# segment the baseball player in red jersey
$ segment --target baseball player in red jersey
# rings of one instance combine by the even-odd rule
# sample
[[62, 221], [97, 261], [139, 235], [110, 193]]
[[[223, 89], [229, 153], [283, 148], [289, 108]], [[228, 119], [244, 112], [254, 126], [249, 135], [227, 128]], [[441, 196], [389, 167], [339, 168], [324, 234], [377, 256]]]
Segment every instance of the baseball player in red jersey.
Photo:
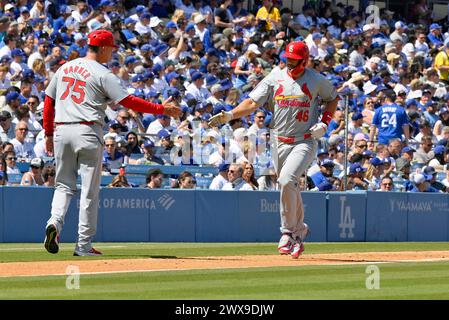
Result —
[[[280, 197], [281, 237], [278, 247], [279, 254], [289, 254], [296, 259], [304, 250], [304, 241], [309, 231], [308, 227], [304, 222], [304, 210], [299, 188], [299, 179], [313, 161], [319, 139], [326, 133], [328, 125], [336, 109], [339, 98], [334, 87], [325, 77], [311, 69], [306, 68], [309, 57], [308, 47], [301, 41], [289, 43], [286, 48], [287, 68], [275, 68], [270, 74], [266, 76], [241, 104], [231, 111], [218, 114], [211, 118], [209, 124], [213, 126], [226, 123], [232, 119], [249, 115], [269, 99], [274, 99], [275, 104], [273, 117], [272, 142], [272, 155], [280, 186]], [[320, 106], [323, 101], [324, 107], [320, 122], [319, 117], [321, 113]]]
[[105, 30], [97, 30], [88, 35], [88, 52], [86, 57], [73, 60], [61, 66], [52, 79], [46, 91], [44, 106], [43, 123], [46, 139], [46, 149], [49, 154], [54, 154], [56, 165], [55, 190], [52, 202], [51, 216], [46, 225], [46, 236], [44, 244], [47, 251], [54, 254], [59, 251], [59, 236], [64, 223], [64, 219], [72, 197], [76, 191], [77, 174], [80, 173], [82, 183], [80, 199], [78, 238], [75, 249], [74, 255], [81, 256], [96, 256], [102, 253], [92, 247], [92, 240], [96, 232], [103, 147], [103, 129], [106, 105], [110, 103], [115, 103], [138, 112], [160, 114], [177, 117], [181, 114], [181, 110], [170, 102], [171, 97], [161, 104], [155, 104], [128, 94], [126, 88], [121, 85], [120, 79], [103, 65], [110, 61], [115, 44], [112, 32]]

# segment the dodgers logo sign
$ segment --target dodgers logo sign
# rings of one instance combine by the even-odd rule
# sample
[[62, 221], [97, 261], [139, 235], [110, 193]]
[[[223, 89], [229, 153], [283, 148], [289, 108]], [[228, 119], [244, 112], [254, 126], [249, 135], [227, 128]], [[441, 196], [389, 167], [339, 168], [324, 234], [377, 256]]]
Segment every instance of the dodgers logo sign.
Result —
[[355, 219], [352, 218], [351, 213], [351, 207], [345, 205], [346, 200], [346, 196], [340, 196], [340, 201], [341, 205], [340, 210], [340, 221], [339, 225], [340, 231], [340, 238], [344, 239], [348, 238], [349, 239], [354, 238], [354, 235], [353, 230], [355, 227]]

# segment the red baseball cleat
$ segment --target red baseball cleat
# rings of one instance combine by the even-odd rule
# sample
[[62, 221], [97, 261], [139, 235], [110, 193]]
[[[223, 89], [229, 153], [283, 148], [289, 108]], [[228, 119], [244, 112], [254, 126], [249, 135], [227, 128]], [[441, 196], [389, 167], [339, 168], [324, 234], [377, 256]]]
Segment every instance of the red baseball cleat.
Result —
[[300, 255], [301, 255], [304, 250], [304, 245], [302, 241], [299, 240], [294, 244], [293, 249], [291, 253], [291, 257], [294, 259], [298, 259]]
[[282, 255], [289, 254], [292, 252], [293, 248], [295, 242], [290, 233], [286, 233], [284, 234], [283, 234], [279, 242], [278, 247], [278, 252]]

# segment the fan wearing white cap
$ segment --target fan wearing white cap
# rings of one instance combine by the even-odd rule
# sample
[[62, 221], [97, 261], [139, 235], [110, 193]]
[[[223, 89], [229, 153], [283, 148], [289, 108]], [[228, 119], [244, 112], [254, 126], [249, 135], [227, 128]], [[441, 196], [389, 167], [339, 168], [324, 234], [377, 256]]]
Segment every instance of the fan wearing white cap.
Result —
[[10, 10], [15, 8], [15, 6], [13, 4], [9, 3], [7, 3], [4, 7], [4, 13], [8, 13], [9, 10], [10, 12]]
[[371, 36], [373, 35], [373, 31], [374, 29], [373, 24], [368, 24], [364, 25], [362, 29], [364, 34], [364, 35]]
[[375, 56], [372, 56], [367, 62], [365, 66], [365, 69], [370, 72], [372, 73], [376, 73], [378, 71], [381, 60], [379, 57]]
[[350, 89], [353, 93], [355, 95], [362, 95], [363, 93], [363, 91], [359, 88], [359, 84], [363, 83], [365, 77], [361, 72], [357, 71], [357, 72], [352, 73], [350, 78], [349, 79], [349, 80], [344, 83], [344, 87], [346, 87]]
[[194, 17], [194, 19], [196, 34], [204, 44], [206, 49], [206, 50], [212, 46], [210, 32], [208, 28], [206, 28], [207, 24], [207, 17], [201, 14], [199, 14]]
[[251, 65], [255, 65], [258, 64], [256, 57], [261, 54], [257, 45], [258, 44], [250, 44], [247, 49], [245, 55], [239, 57], [235, 68], [234, 72], [237, 76], [235, 87], [239, 89], [246, 85], [248, 77], [254, 72], [251, 69]]
[[30, 163], [30, 168], [29, 172], [24, 173], [20, 185], [23, 186], [28, 186], [37, 185], [41, 186], [44, 185], [44, 180], [42, 175], [42, 171], [44, 164], [41, 158], [33, 158]]
[[405, 27], [406, 28], [405, 24], [401, 21], [397, 21], [395, 24], [395, 31], [390, 34], [390, 40], [393, 41], [397, 38], [402, 38], [400, 39], [404, 42], [402, 43], [406, 43], [408, 42], [408, 38], [404, 31]]
[[161, 38], [163, 31], [164, 27], [162, 23], [163, 21], [159, 18], [160, 17], [154, 16], [150, 18], [150, 23], [149, 25], [151, 29], [151, 35], [152, 39], [157, 39]]
[[411, 178], [411, 180], [414, 185], [414, 187], [409, 191], [412, 192], [428, 192], [436, 193], [441, 192], [431, 186], [429, 182], [432, 178], [432, 176], [424, 173], [415, 173]]
[[211, 94], [211, 96], [210, 97], [206, 99], [206, 103], [210, 103], [215, 107], [219, 105], [224, 105], [224, 88], [218, 83], [212, 86], [210, 90]]
[[258, 60], [261, 64], [261, 66], [264, 70], [271, 71], [273, 62], [279, 56], [278, 53], [277, 45], [275, 42], [265, 41], [262, 46], [264, 48], [261, 56]]

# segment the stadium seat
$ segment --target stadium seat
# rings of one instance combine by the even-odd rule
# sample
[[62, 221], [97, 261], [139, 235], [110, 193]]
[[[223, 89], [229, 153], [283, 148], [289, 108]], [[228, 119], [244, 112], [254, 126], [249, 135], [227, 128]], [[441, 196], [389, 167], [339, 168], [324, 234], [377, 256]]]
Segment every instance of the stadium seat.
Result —
[[24, 175], [20, 174], [8, 174], [8, 182], [12, 184], [20, 184], [21, 182], [22, 176]]
[[197, 177], [196, 180], [196, 184], [198, 189], [208, 189], [213, 179], [214, 178], [208, 177]]
[[101, 176], [101, 181], [100, 185], [104, 187], [105, 186], [109, 185], [112, 181], [115, 176], [113, 175], [108, 175], [104, 176]]
[[[184, 171], [187, 171], [193, 174], [212, 175], [218, 175], [218, 168], [214, 167], [187, 166], [174, 166], [152, 165], [127, 165], [125, 169], [127, 175], [130, 174], [135, 174], [146, 175], [149, 170], [152, 169], [158, 168], [166, 175], [178, 175]], [[116, 170], [111, 170], [111, 173], [114, 174], [118, 173], [118, 169]]]
[[393, 176], [393, 181], [394, 187], [396, 191], [405, 191], [405, 182], [406, 180], [399, 176], [395, 176], [394, 178]]
[[338, 177], [342, 171], [342, 170], [335, 168], [334, 168], [333, 172], [333, 176], [336, 177]]
[[420, 169], [424, 167], [424, 164], [422, 163], [413, 163], [411, 167], [411, 172], [413, 172], [417, 169]]
[[128, 181], [128, 183], [134, 187], [139, 187], [145, 184], [146, 182], [146, 177], [142, 175], [127, 175], [126, 177]]
[[41, 158], [43, 159], [41, 160], [43, 160], [45, 164], [53, 164], [55, 160], [54, 157], [49, 157], [45, 156]]
[[[154, 166], [143, 165], [127, 165], [125, 169], [127, 175], [128, 174], [139, 174], [146, 175], [149, 169]], [[111, 173], [115, 173], [112, 169], [111, 172]], [[155, 167], [159, 167], [157, 166], [155, 166]]]
[[16, 164], [18, 168], [21, 172], [22, 173], [28, 172], [30, 168], [30, 163], [26, 162], [17, 162]]
[[140, 153], [132, 153], [134, 154], [130, 154], [129, 158], [135, 160], [142, 158], [144, 155]]

